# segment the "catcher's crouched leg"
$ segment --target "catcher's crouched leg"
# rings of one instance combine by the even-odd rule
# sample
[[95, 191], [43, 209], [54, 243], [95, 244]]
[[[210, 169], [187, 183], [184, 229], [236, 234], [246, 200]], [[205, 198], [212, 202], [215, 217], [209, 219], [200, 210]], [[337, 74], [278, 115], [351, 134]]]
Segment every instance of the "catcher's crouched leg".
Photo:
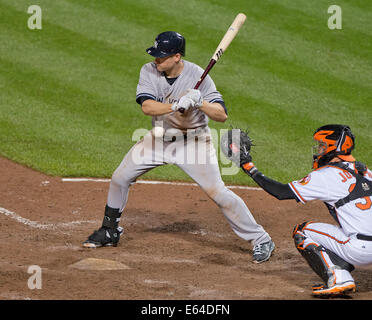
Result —
[[304, 222], [304, 223], [296, 225], [293, 231], [293, 237], [295, 246], [305, 260], [315, 273], [324, 281], [325, 285], [313, 286], [313, 294], [321, 296], [329, 296], [342, 294], [355, 291], [355, 283], [350, 273], [355, 267], [328, 249], [308, 238], [305, 233], [305, 228], [312, 222]]
[[107, 205], [106, 204], [104, 218], [100, 229], [94, 231], [83, 244], [83, 247], [88, 248], [96, 248], [106, 246], [112, 246], [116, 247], [119, 241], [120, 237], [123, 233], [123, 228], [119, 226], [121, 212], [117, 209], [112, 208]]

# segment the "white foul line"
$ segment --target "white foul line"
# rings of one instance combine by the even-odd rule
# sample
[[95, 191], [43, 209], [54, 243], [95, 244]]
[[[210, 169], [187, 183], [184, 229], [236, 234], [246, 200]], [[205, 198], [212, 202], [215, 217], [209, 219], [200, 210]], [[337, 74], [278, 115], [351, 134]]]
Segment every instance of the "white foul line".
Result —
[[[157, 185], [162, 184], [167, 185], [188, 186], [197, 186], [199, 185], [195, 183], [179, 182], [160, 181], [146, 180], [137, 180], [136, 183], [141, 184], [148, 184]], [[64, 182], [110, 182], [111, 180], [112, 179], [107, 179], [85, 178], [62, 178], [63, 183]], [[231, 186], [226, 186], [228, 187], [226, 188], [233, 189], [257, 190], [255, 191], [263, 190], [260, 188], [244, 186], [241, 186], [229, 185]]]
[[97, 221], [93, 221], [89, 220], [85, 221], [80, 221], [64, 222], [52, 224], [41, 224], [35, 221], [30, 220], [26, 218], [24, 218], [14, 212], [8, 210], [4, 208], [0, 207], [0, 213], [1, 213], [25, 225], [29, 226], [33, 228], [42, 229], [55, 229], [59, 227], [70, 227], [77, 224], [88, 223], [97, 223]]

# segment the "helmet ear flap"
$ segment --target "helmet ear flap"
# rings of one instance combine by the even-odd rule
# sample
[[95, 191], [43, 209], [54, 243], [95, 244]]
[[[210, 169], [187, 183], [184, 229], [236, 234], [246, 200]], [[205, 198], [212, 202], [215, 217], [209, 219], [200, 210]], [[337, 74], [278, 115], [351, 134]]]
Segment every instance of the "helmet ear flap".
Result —
[[354, 144], [351, 137], [347, 136], [346, 135], [345, 140], [341, 146], [341, 151], [347, 153], [345, 154], [352, 152], [350, 151], [354, 148]]
[[355, 139], [353, 134], [351, 132], [350, 128], [347, 126], [345, 126], [341, 134], [340, 139], [338, 142], [336, 152], [337, 150], [337, 154], [343, 155], [347, 155], [351, 153], [351, 152], [354, 148], [354, 143]]

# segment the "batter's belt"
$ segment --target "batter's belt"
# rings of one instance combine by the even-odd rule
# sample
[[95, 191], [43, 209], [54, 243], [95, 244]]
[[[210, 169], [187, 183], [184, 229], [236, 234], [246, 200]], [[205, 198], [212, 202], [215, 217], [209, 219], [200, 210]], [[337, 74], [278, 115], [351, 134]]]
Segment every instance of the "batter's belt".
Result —
[[171, 129], [166, 131], [165, 135], [163, 137], [164, 141], [171, 142], [182, 139], [186, 141], [186, 140], [193, 139], [194, 141], [198, 141], [198, 138], [204, 136], [202, 137], [206, 137], [206, 139], [210, 139], [210, 130], [208, 126], [204, 126], [206, 127], [201, 127], [194, 129], [187, 129], [186, 131], [176, 130], [174, 134], [173, 134]]

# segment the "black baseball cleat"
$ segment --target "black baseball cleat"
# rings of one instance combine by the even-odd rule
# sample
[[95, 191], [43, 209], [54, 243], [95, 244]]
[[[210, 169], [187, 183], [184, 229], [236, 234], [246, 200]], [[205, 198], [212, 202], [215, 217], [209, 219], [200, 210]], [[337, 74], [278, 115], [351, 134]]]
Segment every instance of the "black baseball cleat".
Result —
[[85, 248], [95, 248], [107, 246], [111, 246], [116, 247], [119, 241], [121, 235], [123, 234], [124, 230], [122, 227], [117, 227], [116, 229], [104, 227], [102, 227], [99, 229], [94, 231], [83, 244], [84, 249]]

